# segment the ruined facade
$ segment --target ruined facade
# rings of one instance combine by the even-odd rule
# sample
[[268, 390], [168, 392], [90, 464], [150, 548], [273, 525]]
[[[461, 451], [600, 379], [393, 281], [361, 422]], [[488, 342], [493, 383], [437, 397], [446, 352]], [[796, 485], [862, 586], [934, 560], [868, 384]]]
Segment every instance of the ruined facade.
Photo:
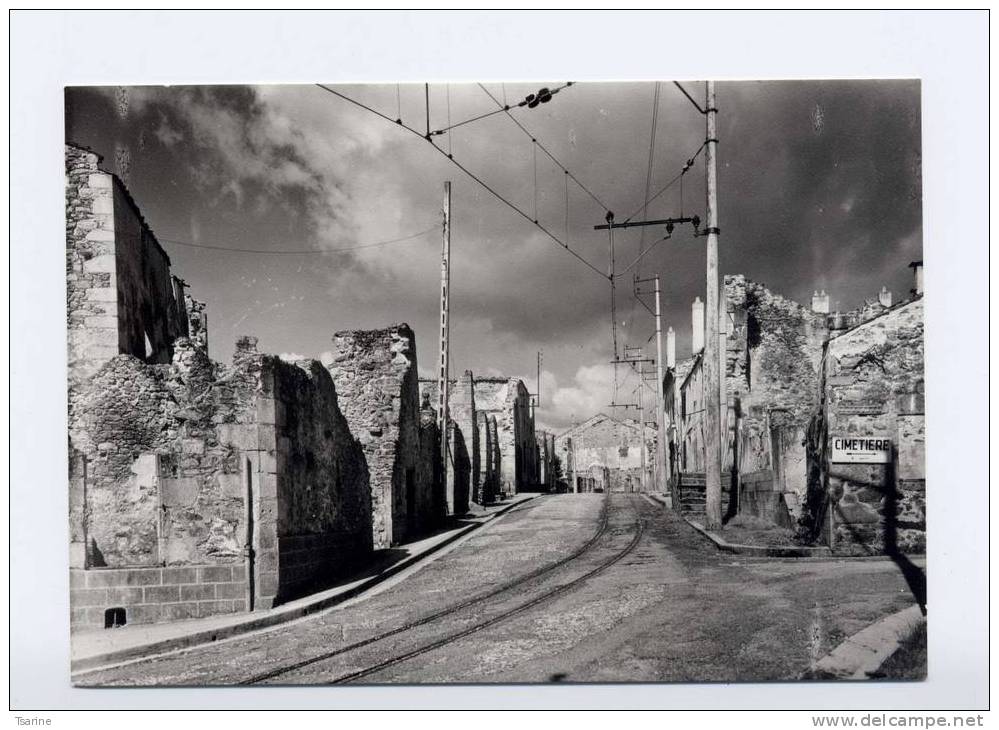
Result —
[[181, 280], [171, 275], [169, 258], [154, 236], [125, 187], [117, 177], [99, 168], [100, 156], [86, 149], [65, 145], [66, 193], [66, 240], [68, 356], [71, 377], [81, 379], [89, 377], [114, 356], [123, 353], [154, 363], [170, 363], [174, 340], [189, 334], [186, 301]]
[[[569, 465], [570, 491], [592, 491], [596, 489], [620, 492], [641, 492], [644, 484], [652, 485], [653, 481], [655, 446], [655, 436], [653, 431], [633, 420], [619, 420], [601, 413], [559, 435], [554, 441], [554, 450], [562, 462]], [[643, 481], [643, 449], [645, 470]]]
[[361, 444], [369, 470], [373, 543], [376, 548], [385, 548], [417, 535], [423, 527], [435, 523], [434, 484], [428, 481], [428, 468], [421, 463], [421, 402], [418, 382], [415, 337], [409, 325], [399, 324], [382, 330], [353, 330], [337, 332], [333, 337], [332, 361], [328, 364], [350, 430]]
[[[923, 301], [922, 297], [882, 311], [870, 320], [841, 331], [834, 331], [824, 350], [820, 391], [821, 403], [809, 433], [810, 507], [815, 519], [814, 529], [838, 552], [851, 554], [888, 553], [921, 553], [925, 551], [925, 450]], [[891, 446], [883, 463], [858, 463], [836, 454], [837, 439], [882, 439]]]
[[342, 333], [336, 337], [339, 360], [329, 369], [315, 360], [289, 362], [257, 352], [255, 338], [241, 337], [229, 366], [208, 359], [207, 314], [170, 272], [170, 262], [119, 179], [99, 168], [100, 157], [86, 150], [66, 146], [68, 384], [71, 596], [74, 628], [164, 621], [265, 608], [324, 586], [369, 557], [376, 540], [400, 539], [427, 529], [442, 510], [439, 483], [436, 424], [418, 406], [414, 337], [406, 325], [368, 333]]
[[[887, 438], [897, 419], [899, 431], [890, 437], [899, 449], [897, 465], [900, 473], [921, 473], [922, 423], [922, 311], [917, 299], [892, 307], [892, 294], [885, 289], [850, 312], [830, 312], [828, 293], [815, 291], [810, 308], [785, 298], [742, 276], [726, 276], [723, 304], [719, 314], [723, 465], [723, 513], [757, 516], [831, 542], [880, 545], [864, 528], [852, 529], [853, 519], [883, 533], [886, 509], [870, 490], [851, 489], [850, 484], [866, 481], [883, 484], [886, 472], [866, 466], [846, 470], [855, 480], [836, 478], [828, 460], [826, 439], [831, 427], [850, 434], [865, 430]], [[668, 354], [664, 386], [668, 480], [675, 504], [685, 502], [684, 484], [697, 484], [703, 493], [705, 446], [704, 432], [703, 351], [695, 351], [690, 358], [676, 363], [675, 351]], [[877, 370], [844, 373], [829, 369], [842, 360], [839, 351], [863, 347], [892, 351], [898, 361], [894, 375], [876, 352], [871, 356]], [[895, 506], [914, 518], [902, 521], [918, 533], [921, 522], [922, 476], [901, 480]], [[844, 419], [836, 405], [840, 387], [849, 389], [858, 413], [872, 413], [872, 420]], [[694, 327], [703, 322], [703, 305], [696, 301], [692, 307]], [[889, 390], [898, 396], [892, 412], [887, 407]], [[899, 532], [908, 544], [918, 544], [920, 538]], [[832, 513], [844, 514], [837, 528]], [[826, 497], [834, 504], [831, 513], [825, 509]]]
[[543, 430], [536, 430], [536, 453], [535, 460], [538, 467], [538, 487], [542, 492], [556, 492], [557, 472], [559, 468], [557, 465], [558, 459], [555, 449], [555, 435]]
[[[467, 510], [468, 499], [482, 505], [521, 491], [537, 489], [541, 485], [539, 449], [529, 394], [523, 382], [517, 378], [494, 377], [475, 377], [471, 371], [466, 371], [461, 377], [450, 381], [449, 402], [452, 431], [451, 451], [453, 463], [449, 467], [449, 491], [456, 505]], [[422, 377], [419, 385], [423, 397], [437, 403], [437, 380]]]
[[499, 492], [509, 495], [536, 488], [538, 481], [537, 475], [535, 429], [529, 393], [523, 382], [516, 378], [492, 377], [475, 378], [475, 386], [477, 409], [496, 419], [496, 446], [499, 458], [497, 480]]

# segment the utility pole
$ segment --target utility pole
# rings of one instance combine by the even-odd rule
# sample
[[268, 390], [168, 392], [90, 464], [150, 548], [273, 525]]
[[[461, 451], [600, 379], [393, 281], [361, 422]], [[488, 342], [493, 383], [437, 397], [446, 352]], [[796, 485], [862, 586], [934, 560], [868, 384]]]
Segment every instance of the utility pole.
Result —
[[570, 453], [572, 488], [572, 493], [578, 493], [577, 467], [576, 462], [576, 431], [575, 433], [576, 423], [575, 415], [573, 413], [572, 422], [572, 435], [569, 442], [570, 449]]
[[665, 442], [666, 436], [664, 402], [663, 381], [663, 359], [660, 284], [660, 279], [658, 274], [655, 278], [655, 311], [657, 348], [656, 369], [657, 423], [657, 461], [658, 462], [656, 492], [665, 492], [665, 481], [662, 477], [665, 467], [666, 459]]
[[706, 175], [706, 299], [705, 306], [706, 316], [705, 347], [702, 360], [704, 379], [703, 389], [705, 401], [705, 470], [706, 492], [706, 526], [710, 529], [718, 529], [721, 524], [721, 450], [720, 427], [720, 378], [718, 322], [719, 305], [718, 258], [717, 181], [717, 155], [715, 86], [713, 81], [707, 81], [705, 103], [706, 127], [705, 153]]
[[451, 183], [447, 180], [444, 184], [441, 273], [440, 360], [438, 382], [439, 396], [437, 420], [441, 443], [442, 479], [444, 484], [447, 514], [454, 514], [454, 483], [449, 484], [448, 476], [449, 464], [449, 397], [448, 393], [449, 383], [449, 291], [450, 269], [450, 213]]
[[537, 365], [536, 388], [536, 392], [534, 402], [534, 411], [532, 411], [532, 418], [535, 417], [536, 410], [540, 408], [541, 402], [541, 377], [542, 355], [542, 351], [537, 351]]
[[641, 477], [640, 482], [642, 493], [648, 493], [648, 484], [646, 462], [645, 417], [644, 402], [643, 393], [645, 386], [641, 381], [638, 386], [638, 404], [640, 428], [639, 430], [640, 458]]

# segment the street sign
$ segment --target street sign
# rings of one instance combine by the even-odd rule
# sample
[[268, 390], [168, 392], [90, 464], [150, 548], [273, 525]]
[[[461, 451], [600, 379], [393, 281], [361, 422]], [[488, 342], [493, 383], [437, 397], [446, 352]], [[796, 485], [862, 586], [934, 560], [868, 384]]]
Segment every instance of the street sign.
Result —
[[833, 436], [832, 441], [832, 462], [845, 463], [865, 463], [878, 464], [891, 463], [891, 439], [871, 437], [849, 437]]

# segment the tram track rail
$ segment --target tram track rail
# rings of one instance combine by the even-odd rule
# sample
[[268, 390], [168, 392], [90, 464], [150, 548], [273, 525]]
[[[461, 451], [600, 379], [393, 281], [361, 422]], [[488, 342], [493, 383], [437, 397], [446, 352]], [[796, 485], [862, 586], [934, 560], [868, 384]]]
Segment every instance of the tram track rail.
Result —
[[505, 611], [498, 615], [414, 649], [333, 679], [326, 684], [345, 684], [377, 673], [431, 651], [438, 649], [496, 625], [569, 591], [606, 570], [624, 558], [636, 548], [644, 534], [645, 522], [641, 519], [636, 522], [635, 534], [626, 548], [591, 570], [532, 599]]
[[[365, 647], [423, 626], [489, 600], [548, 574], [576, 560], [592, 549], [607, 532], [609, 525], [608, 505], [610, 497], [609, 492], [605, 496], [601, 509], [600, 522], [598, 528], [588, 541], [567, 556], [505, 583], [492, 590], [376, 635], [322, 653], [296, 662], [253, 675], [238, 682], [240, 686], [255, 685]], [[520, 511], [526, 511], [533, 507], [524, 506], [507, 513], [505, 517]]]

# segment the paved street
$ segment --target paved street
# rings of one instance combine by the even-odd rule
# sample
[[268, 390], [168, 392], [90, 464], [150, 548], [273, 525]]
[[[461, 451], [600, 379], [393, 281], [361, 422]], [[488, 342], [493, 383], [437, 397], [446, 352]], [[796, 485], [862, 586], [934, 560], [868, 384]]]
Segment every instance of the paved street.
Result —
[[443, 682], [740, 681], [795, 678], [852, 632], [914, 602], [896, 566], [889, 560], [775, 560], [739, 557], [720, 553], [674, 514], [638, 494], [569, 494], [539, 497], [486, 526], [407, 577], [370, 596], [269, 631], [74, 677], [78, 685], [191, 685], [243, 683], [320, 684], [344, 681], [375, 683]]

